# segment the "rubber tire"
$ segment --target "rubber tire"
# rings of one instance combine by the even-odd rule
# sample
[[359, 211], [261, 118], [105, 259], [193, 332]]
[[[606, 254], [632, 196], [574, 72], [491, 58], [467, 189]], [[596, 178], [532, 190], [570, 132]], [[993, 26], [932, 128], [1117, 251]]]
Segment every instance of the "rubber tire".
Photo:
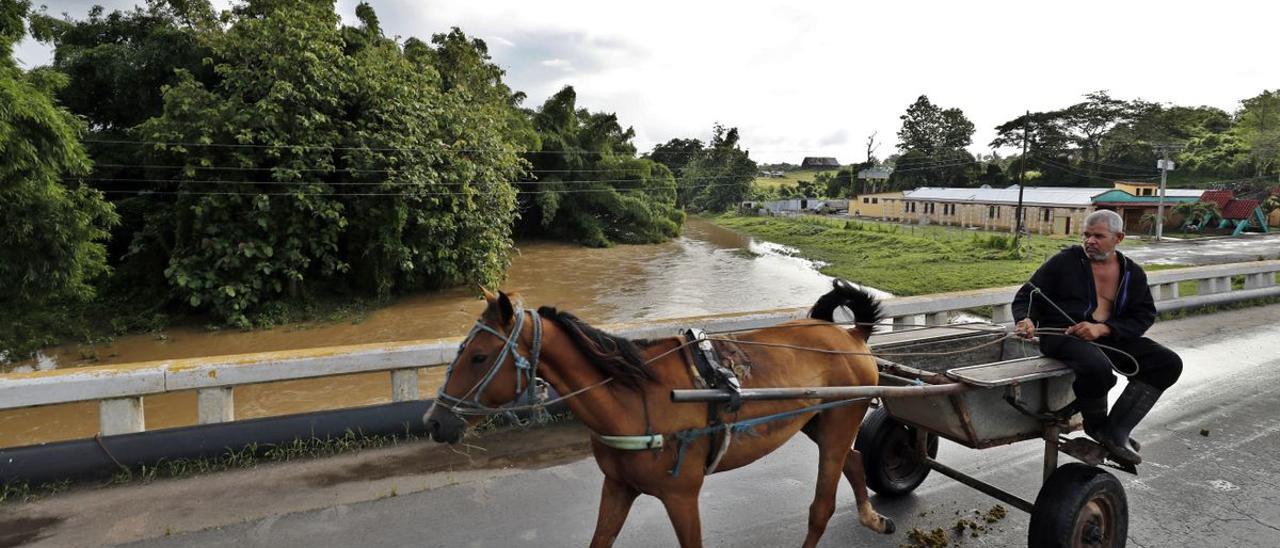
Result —
[[[1107, 548], [1121, 548], [1126, 545], [1128, 520], [1127, 498], [1122, 485], [1115, 476], [1100, 468], [1080, 463], [1068, 463], [1058, 468], [1046, 481], [1039, 492], [1031, 516], [1028, 537], [1028, 546], [1053, 548], [1076, 548], [1080, 546], [1097, 546]], [[1073, 539], [1079, 520], [1089, 518], [1086, 508], [1092, 500], [1095, 508], [1102, 507], [1102, 514], [1110, 514], [1114, 524], [1110, 529], [1110, 542], [1095, 541], [1091, 543], [1075, 544]], [[1101, 505], [1095, 501], [1104, 501]]]
[[[917, 455], [916, 441], [916, 428], [905, 425], [893, 418], [883, 405], [869, 412], [865, 417], [854, 444], [854, 448], [861, 453], [868, 487], [881, 496], [894, 497], [909, 494], [925, 480], [932, 470], [922, 461], [913, 463], [903, 461], [906, 455]], [[927, 454], [932, 458], [936, 457], [939, 443], [937, 435], [929, 433]]]

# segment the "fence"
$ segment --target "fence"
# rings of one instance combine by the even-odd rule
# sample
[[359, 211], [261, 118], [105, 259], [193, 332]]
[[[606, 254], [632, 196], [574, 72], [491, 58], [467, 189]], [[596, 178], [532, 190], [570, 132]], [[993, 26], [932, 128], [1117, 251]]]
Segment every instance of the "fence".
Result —
[[[160, 361], [132, 364], [0, 375], [0, 410], [98, 400], [100, 408], [100, 432], [103, 436], [144, 431], [145, 427], [143, 396], [183, 390], [197, 390], [197, 418], [201, 425], [235, 420], [233, 409], [235, 387], [251, 384], [372, 372], [387, 372], [393, 401], [419, 400], [419, 371], [445, 365], [455, 354], [460, 338], [396, 344], [378, 344]], [[1150, 272], [1148, 278], [1161, 312], [1280, 296], [1276, 279], [1280, 262], [1275, 260]], [[993, 322], [1012, 322], [1011, 302], [1016, 286], [888, 299], [882, 305], [886, 315], [894, 325], [945, 324], [952, 313], [991, 306]], [[684, 318], [642, 323], [605, 326], [608, 331], [632, 338], [657, 338], [677, 335], [681, 328], [698, 327], [713, 333], [759, 328], [806, 316], [807, 308], [790, 308], [720, 316]], [[1182, 295], [1184, 287], [1195, 287], [1195, 294]]]

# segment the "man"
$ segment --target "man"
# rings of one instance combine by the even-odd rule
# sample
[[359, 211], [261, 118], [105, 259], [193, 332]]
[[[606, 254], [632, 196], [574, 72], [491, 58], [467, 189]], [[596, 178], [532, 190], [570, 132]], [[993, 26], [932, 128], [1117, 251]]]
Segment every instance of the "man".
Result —
[[[1129, 437], [1134, 427], [1146, 416], [1162, 393], [1176, 382], [1183, 368], [1180, 356], [1143, 335], [1154, 322], [1156, 310], [1143, 268], [1114, 249], [1124, 238], [1123, 219], [1113, 211], [1098, 210], [1085, 218], [1082, 246], [1067, 248], [1045, 262], [1019, 291], [1013, 304], [1016, 334], [1029, 339], [1039, 334], [1042, 354], [1062, 360], [1072, 368], [1077, 376], [1073, 385], [1086, 434], [1105, 446], [1119, 462], [1137, 464], [1142, 461]], [[1107, 393], [1117, 383], [1112, 368], [1129, 376], [1129, 382], [1107, 416]]]

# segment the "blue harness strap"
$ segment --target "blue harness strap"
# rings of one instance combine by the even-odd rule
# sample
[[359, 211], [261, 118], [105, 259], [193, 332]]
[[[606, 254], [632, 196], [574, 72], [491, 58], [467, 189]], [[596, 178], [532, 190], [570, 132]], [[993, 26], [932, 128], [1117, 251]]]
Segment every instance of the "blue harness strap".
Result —
[[784, 412], [747, 419], [731, 423], [724, 423], [701, 428], [685, 430], [676, 433], [672, 435], [676, 442], [677, 452], [674, 466], [670, 471], [670, 476], [678, 476], [686, 449], [689, 444], [701, 437], [722, 432], [734, 434], [739, 434], [747, 431], [761, 424], [794, 416], [850, 405], [857, 402], [872, 399], [868, 397], [861, 397], [829, 402]]

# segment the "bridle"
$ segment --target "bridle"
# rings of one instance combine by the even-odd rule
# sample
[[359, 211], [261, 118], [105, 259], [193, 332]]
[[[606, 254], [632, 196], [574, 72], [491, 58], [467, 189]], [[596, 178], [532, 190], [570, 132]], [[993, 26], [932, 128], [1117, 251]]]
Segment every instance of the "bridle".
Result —
[[[535, 402], [543, 402], [547, 399], [548, 383], [537, 375], [542, 339], [541, 319], [537, 312], [532, 310], [527, 311], [517, 305], [514, 312], [514, 326], [510, 334], [505, 334], [485, 323], [483, 319], [479, 320], [460, 344], [458, 354], [448, 367], [444, 381], [436, 397], [436, 403], [457, 415], [488, 415], [509, 412], [507, 406], [491, 407], [480, 402], [479, 398], [495, 377], [508, 356], [512, 356], [516, 372], [515, 390], [516, 402], [523, 396]], [[480, 332], [488, 332], [504, 341], [503, 347], [482, 379], [461, 397], [455, 397], [445, 393], [445, 388], [466, 347]], [[529, 359], [519, 352], [519, 338], [526, 320], [526, 313], [532, 324], [532, 339]]]

